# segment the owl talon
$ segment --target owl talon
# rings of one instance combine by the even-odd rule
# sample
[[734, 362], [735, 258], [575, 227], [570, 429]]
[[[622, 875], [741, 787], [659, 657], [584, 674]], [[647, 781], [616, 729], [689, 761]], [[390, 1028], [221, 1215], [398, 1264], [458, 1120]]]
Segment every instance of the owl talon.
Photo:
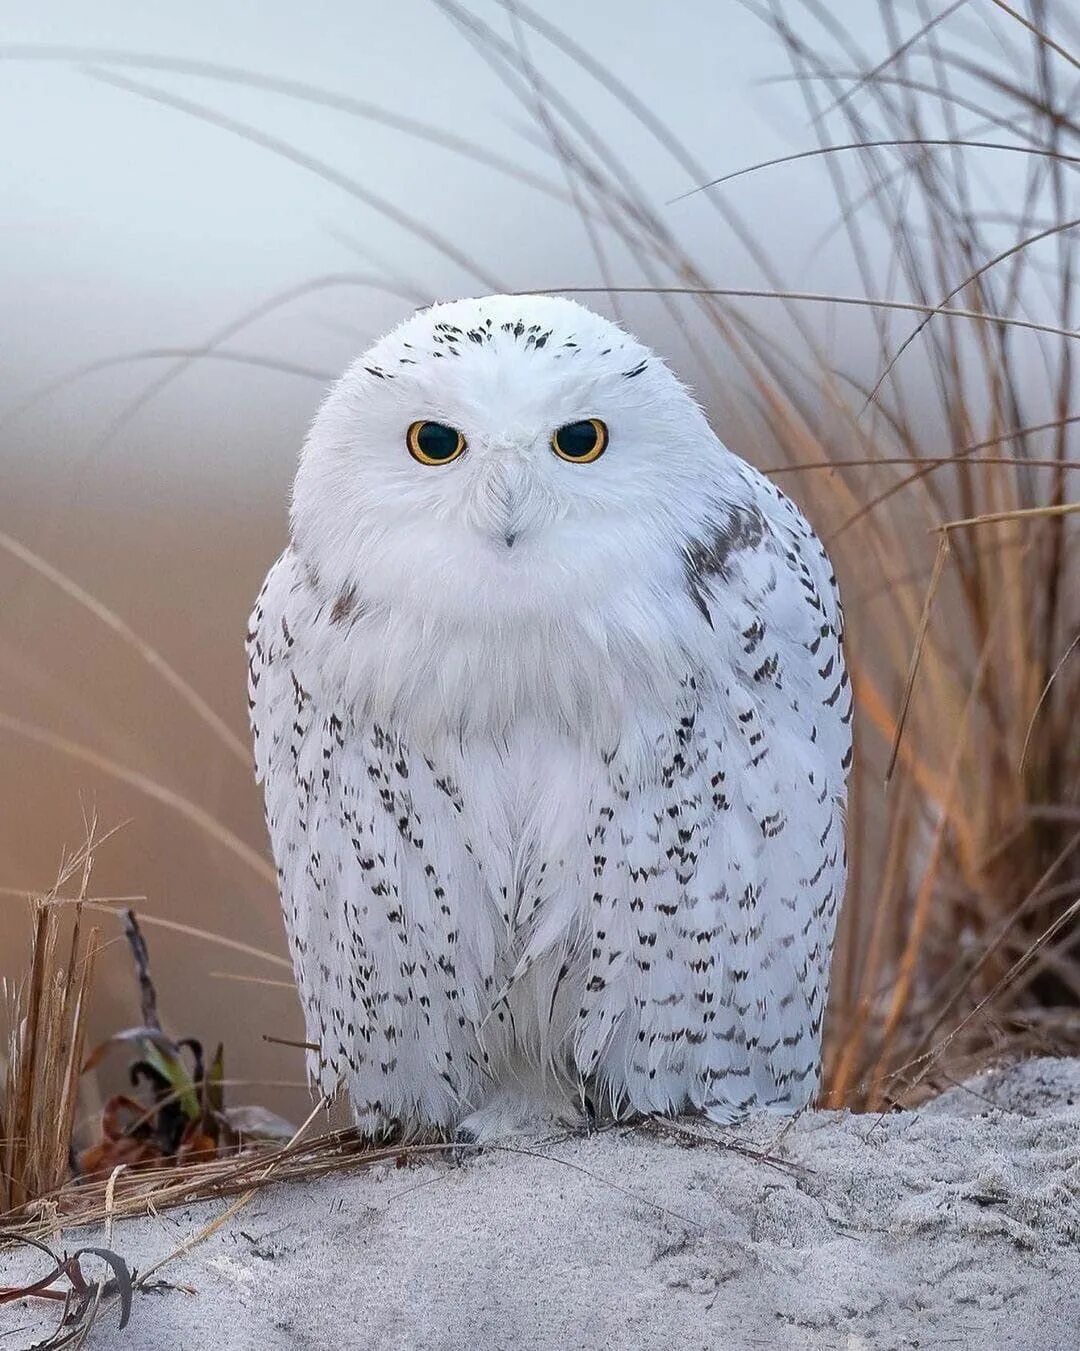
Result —
[[449, 1155], [452, 1166], [461, 1167], [468, 1158], [474, 1158], [483, 1150], [475, 1131], [464, 1125], [458, 1127], [454, 1135], [453, 1142]]

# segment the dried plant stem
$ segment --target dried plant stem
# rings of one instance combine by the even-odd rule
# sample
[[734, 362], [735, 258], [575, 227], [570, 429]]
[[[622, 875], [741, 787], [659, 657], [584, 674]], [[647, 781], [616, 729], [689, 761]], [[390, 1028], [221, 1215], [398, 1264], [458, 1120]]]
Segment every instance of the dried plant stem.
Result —
[[[83, 932], [81, 901], [69, 907], [71, 929], [65, 967], [58, 965], [61, 910], [46, 899], [34, 903], [30, 967], [27, 982], [16, 998], [9, 1040], [6, 1081], [0, 1085], [0, 1211], [16, 1210], [57, 1189], [67, 1175], [85, 1037], [87, 1003], [98, 945], [98, 929]], [[86, 895], [95, 847], [100, 843], [93, 820], [88, 826], [88, 843], [62, 871], [57, 888], [81, 861], [82, 873], [80, 895]]]

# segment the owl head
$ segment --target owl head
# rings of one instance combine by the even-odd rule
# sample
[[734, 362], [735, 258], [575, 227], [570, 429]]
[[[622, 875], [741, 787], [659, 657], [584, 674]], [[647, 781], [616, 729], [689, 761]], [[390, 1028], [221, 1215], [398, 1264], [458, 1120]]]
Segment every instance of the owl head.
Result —
[[411, 316], [352, 365], [325, 399], [308, 436], [295, 483], [292, 512], [294, 543], [311, 568], [335, 591], [468, 623], [485, 614], [506, 622], [544, 607], [586, 606], [647, 578], [660, 589], [677, 585], [688, 544], [728, 486], [730, 456], [712, 434], [699, 407], [660, 359], [616, 325], [569, 300], [550, 297], [491, 296], [439, 304]]

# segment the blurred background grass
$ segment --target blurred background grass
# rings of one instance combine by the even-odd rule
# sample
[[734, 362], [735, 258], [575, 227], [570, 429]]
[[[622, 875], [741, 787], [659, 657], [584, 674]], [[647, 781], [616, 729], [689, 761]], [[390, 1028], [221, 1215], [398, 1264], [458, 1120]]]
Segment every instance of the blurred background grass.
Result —
[[[827, 1051], [827, 1101], [868, 1108], [915, 1098], [1001, 1048], [1070, 1048], [1076, 1036], [1080, 957], [1072, 914], [1080, 876], [1080, 684], [1075, 385], [1080, 23], [1067, 3], [819, 3], [525, 5], [507, 0], [412, 0], [402, 5], [187, 7], [184, 12], [50, 3], [3, 20], [0, 113], [8, 127], [0, 218], [3, 351], [0, 591], [0, 975], [25, 976], [31, 923], [25, 894], [48, 888], [91, 814], [116, 832], [96, 854], [89, 894], [140, 899], [166, 1026], [227, 1047], [229, 1075], [254, 1082], [238, 1093], [298, 1118], [306, 1112], [300, 1052], [262, 1039], [302, 1035], [295, 999], [281, 965], [149, 921], [198, 927], [281, 958], [285, 949], [246, 743], [242, 640], [251, 599], [285, 537], [287, 493], [298, 447], [325, 383], [376, 334], [427, 300], [488, 290], [566, 289], [632, 328], [688, 378], [726, 444], [778, 477], [830, 544], [844, 590], [859, 710], [851, 830], [851, 883], [838, 943]], [[90, 1013], [90, 1041], [133, 1021], [137, 1002], [119, 924], [104, 916]], [[940, 533], [943, 522], [1006, 514]], [[692, 192], [740, 169], [798, 155]]]

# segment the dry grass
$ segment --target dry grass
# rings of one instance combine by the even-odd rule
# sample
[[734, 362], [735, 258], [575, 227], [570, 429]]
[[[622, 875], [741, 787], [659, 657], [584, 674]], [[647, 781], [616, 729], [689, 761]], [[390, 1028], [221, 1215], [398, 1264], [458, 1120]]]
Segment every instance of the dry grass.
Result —
[[[570, 189], [533, 182], [579, 209], [615, 314], [630, 295], [653, 294], [724, 399], [732, 447], [768, 469], [809, 511], [832, 551], [847, 599], [849, 654], [859, 711], [851, 813], [851, 878], [837, 947], [823, 1101], [869, 1111], [918, 1100], [994, 1056], [1080, 1045], [1080, 945], [1075, 918], [1080, 890], [1080, 572], [1075, 435], [1077, 161], [1080, 133], [1075, 111], [1076, 27], [1038, 0], [1021, 16], [1008, 6], [952, 7], [938, 20], [917, 0], [917, 20], [885, 0], [878, 6], [891, 53], [885, 61], [862, 51], [819, 2], [749, 4], [774, 31], [801, 91], [838, 209], [837, 229], [814, 249], [847, 251], [865, 294], [831, 298], [786, 283], [733, 203], [734, 175], [708, 172], [608, 69], [526, 5], [508, 0], [511, 40], [453, 0], [435, 0], [537, 123]], [[7, 1206], [38, 1196], [87, 1216], [103, 1214], [103, 1190], [63, 1190], [80, 1021], [93, 958], [75, 950], [59, 971], [54, 904], [37, 906], [33, 962], [8, 1072], [2, 1131]], [[595, 79], [622, 105], [636, 136], [653, 138], [692, 184], [707, 184], [700, 202], [746, 250], [764, 278], [761, 288], [720, 288], [688, 253], [616, 155], [532, 60], [531, 44], [554, 44], [579, 78]], [[233, 1159], [122, 1179], [112, 1199], [117, 1213], [249, 1190], [270, 1180], [371, 1161], [349, 1136], [330, 1135]], [[300, 163], [288, 146], [113, 71], [110, 80]], [[844, 371], [833, 358], [813, 312], [842, 303], [858, 328], [860, 368]], [[264, 81], [265, 87], [363, 118], [376, 113], [308, 86]], [[613, 258], [631, 259], [646, 285], [616, 286]], [[1003, 210], [985, 176], [1009, 165]], [[208, 78], [251, 83], [250, 73], [200, 65]], [[784, 327], [762, 317], [762, 301], [781, 309]], [[114, 54], [114, 65], [154, 66], [153, 60]], [[332, 178], [355, 198], [356, 183]]]
[[[1076, 74], [1044, 29], [1052, 7], [1033, 5], [1025, 27], [1008, 15], [989, 25], [1001, 52], [985, 60], [959, 53], [946, 25], [901, 43], [895, 6], [880, 6], [897, 55], [854, 89], [831, 69], [841, 59], [871, 65], [814, 5], [803, 8], [837, 47], [832, 61], [781, 20], [775, 20], [821, 134], [839, 118], [838, 140], [972, 136], [962, 123], [965, 104], [988, 105], [992, 113], [977, 130], [1031, 148], [1012, 220], [985, 219], [988, 197], [969, 149], [906, 150], [899, 175], [896, 155], [876, 148], [863, 152], [850, 183], [836, 155], [830, 159], [852, 254], [867, 259], [875, 232], [896, 241], [888, 294], [901, 288], [931, 310], [901, 341], [878, 319], [878, 376], [869, 390], [815, 409], [788, 396], [771, 419], [793, 465], [855, 457], [871, 463], [784, 480], [813, 504], [847, 588], [852, 666], [862, 720], [854, 787], [852, 880], [838, 952], [826, 1076], [828, 1102], [873, 1108], [926, 1092], [925, 1076], [940, 1086], [970, 1055], [1058, 1045], [1080, 998], [1080, 947], [1072, 920], [1080, 884], [1080, 748], [1074, 713], [1080, 705], [1080, 660], [1069, 660], [1080, 626], [1080, 535], [1077, 531], [1075, 421], [1077, 179], [1068, 152], [1080, 148], [1080, 130], [1068, 111]], [[955, 304], [976, 313], [1041, 319], [1060, 328], [1061, 337], [1023, 338], [996, 322], [943, 320], [940, 311]], [[916, 358], [913, 380], [904, 381], [904, 362]]]
[[[34, 902], [29, 972], [24, 989], [7, 992], [9, 1032], [0, 1108], [0, 1218], [54, 1194], [70, 1176], [69, 1164], [85, 1042], [87, 1005], [97, 948], [98, 929], [84, 930], [83, 904], [90, 878], [96, 832], [92, 822], [86, 847], [62, 865], [53, 893]], [[62, 926], [57, 896], [71, 878], [79, 877], [79, 894], [67, 910], [68, 926]], [[61, 927], [67, 927], [67, 940], [61, 953]]]

